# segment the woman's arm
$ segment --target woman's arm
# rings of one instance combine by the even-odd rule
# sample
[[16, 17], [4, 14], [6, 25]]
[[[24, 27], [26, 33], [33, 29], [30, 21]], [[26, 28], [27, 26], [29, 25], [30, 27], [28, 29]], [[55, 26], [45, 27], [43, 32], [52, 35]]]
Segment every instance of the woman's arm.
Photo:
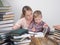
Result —
[[12, 28], [14, 30], [19, 29], [22, 25], [22, 20], [18, 20], [17, 23], [16, 22]]
[[17, 26], [19, 25], [15, 25], [11, 28], [14, 30], [15, 30], [21, 27], [21, 25]]

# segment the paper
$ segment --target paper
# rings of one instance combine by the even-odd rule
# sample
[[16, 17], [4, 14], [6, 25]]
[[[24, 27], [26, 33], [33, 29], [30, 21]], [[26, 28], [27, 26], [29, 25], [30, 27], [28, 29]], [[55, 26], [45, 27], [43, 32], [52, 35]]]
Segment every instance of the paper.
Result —
[[43, 32], [29, 32], [31, 36], [35, 35], [35, 37], [44, 37], [44, 36]]

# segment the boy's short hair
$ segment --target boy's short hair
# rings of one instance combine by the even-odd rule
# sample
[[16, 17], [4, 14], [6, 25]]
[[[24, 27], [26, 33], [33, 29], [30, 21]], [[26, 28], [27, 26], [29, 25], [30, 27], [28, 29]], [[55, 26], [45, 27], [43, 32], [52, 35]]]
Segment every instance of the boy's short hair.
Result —
[[42, 14], [40, 10], [36, 10], [36, 12], [35, 10], [33, 14], [34, 18], [37, 18], [40, 14], [42, 18]]

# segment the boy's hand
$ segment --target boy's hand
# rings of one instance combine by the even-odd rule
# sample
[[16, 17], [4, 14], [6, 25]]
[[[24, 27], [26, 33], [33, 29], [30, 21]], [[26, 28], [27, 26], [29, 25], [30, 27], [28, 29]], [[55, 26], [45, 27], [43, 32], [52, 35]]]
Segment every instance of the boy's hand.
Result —
[[32, 29], [33, 33], [34, 32], [36, 31], [34, 26]]

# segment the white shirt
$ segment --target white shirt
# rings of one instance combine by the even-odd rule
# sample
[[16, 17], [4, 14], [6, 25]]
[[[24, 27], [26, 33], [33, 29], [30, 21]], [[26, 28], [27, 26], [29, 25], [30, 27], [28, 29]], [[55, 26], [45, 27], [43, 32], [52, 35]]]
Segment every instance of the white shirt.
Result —
[[19, 19], [15, 25], [20, 27], [21, 25], [23, 29], [28, 29], [28, 25], [25, 18], [26, 17], [20, 19], [20, 21]]

